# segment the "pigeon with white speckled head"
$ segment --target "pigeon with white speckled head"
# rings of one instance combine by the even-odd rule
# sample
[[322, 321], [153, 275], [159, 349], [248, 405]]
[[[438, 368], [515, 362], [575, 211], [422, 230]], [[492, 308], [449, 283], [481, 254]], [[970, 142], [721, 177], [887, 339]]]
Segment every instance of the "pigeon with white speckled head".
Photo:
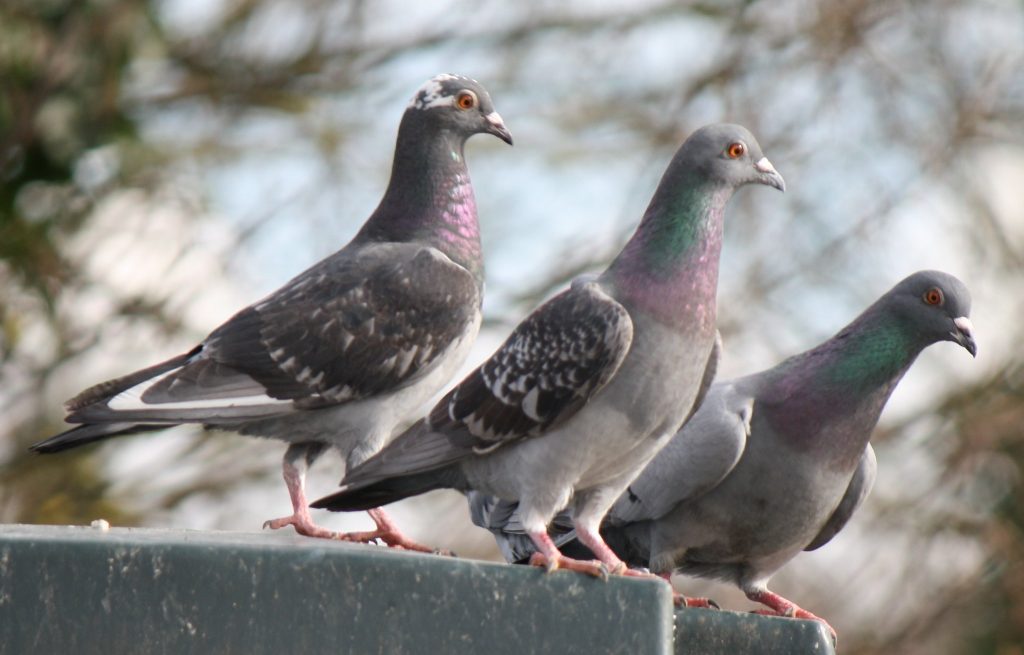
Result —
[[[311, 505], [350, 512], [442, 487], [481, 491], [519, 502], [525, 528], [538, 550], [533, 562], [551, 568], [564, 567], [599, 575], [609, 571], [630, 573], [604, 544], [596, 530], [610, 505], [684, 421], [712, 380], [717, 354], [715, 345], [716, 296], [724, 210], [735, 189], [752, 182], [784, 189], [784, 183], [747, 129], [734, 125], [713, 125], [698, 130], [682, 145], [671, 162], [635, 234], [608, 268], [595, 279], [581, 280], [534, 311], [514, 331], [498, 351], [437, 404], [428, 417], [347, 476], [342, 491]], [[572, 503], [575, 525], [600, 562], [584, 562], [564, 557], [547, 536], [547, 525], [557, 512]]]
[[329, 447], [338, 449], [348, 467], [357, 466], [386, 444], [398, 423], [407, 419], [446, 384], [466, 358], [481, 323], [483, 268], [477, 210], [463, 151], [466, 140], [475, 134], [489, 133], [511, 144], [512, 139], [485, 89], [476, 81], [456, 75], [439, 75], [421, 86], [404, 112], [398, 132], [390, 181], [381, 202], [351, 242], [260, 301], [238, 312], [189, 352], [156, 365], [88, 389], [67, 403], [67, 421], [79, 426], [32, 446], [39, 453], [53, 453], [107, 438], [192, 423], [290, 442], [282, 467], [294, 514], [267, 522], [272, 529], [290, 525], [302, 534], [326, 538], [367, 540], [378, 537], [391, 544], [418, 547], [399, 535], [383, 512], [371, 512], [379, 530], [350, 536], [326, 530], [311, 522], [304, 490], [305, 470]]

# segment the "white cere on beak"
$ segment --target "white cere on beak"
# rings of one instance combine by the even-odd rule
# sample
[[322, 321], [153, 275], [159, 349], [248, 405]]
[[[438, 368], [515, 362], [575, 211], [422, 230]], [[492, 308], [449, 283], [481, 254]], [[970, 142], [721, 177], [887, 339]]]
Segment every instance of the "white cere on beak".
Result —
[[755, 163], [754, 166], [755, 169], [762, 173], [773, 173], [777, 174], [776, 170], [767, 157], [763, 157]]
[[503, 127], [504, 123], [501, 117], [498, 112], [494, 111], [485, 116], [486, 121], [493, 126], [498, 127]]
[[953, 322], [959, 331], [968, 336], [973, 336], [973, 326], [970, 320], [966, 317], [956, 317]]

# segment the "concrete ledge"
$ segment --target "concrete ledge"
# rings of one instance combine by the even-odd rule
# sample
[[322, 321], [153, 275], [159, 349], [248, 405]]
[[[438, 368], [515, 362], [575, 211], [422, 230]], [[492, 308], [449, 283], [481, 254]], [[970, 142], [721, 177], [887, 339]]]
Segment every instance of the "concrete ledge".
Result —
[[570, 573], [547, 574], [537, 569], [390, 551], [382, 548], [321, 541], [274, 533], [220, 533], [116, 528], [105, 532], [89, 528], [0, 525], [0, 653], [149, 653], [371, 653], [404, 654], [457, 653], [496, 655], [507, 653], [671, 653], [673, 616], [669, 589], [656, 581], [615, 579], [606, 583]]
[[189, 653], [244, 654], [335, 653], [520, 655], [524, 653], [591, 654], [833, 654], [825, 629], [816, 623], [730, 612], [693, 609], [674, 612], [668, 587], [659, 581], [617, 578], [604, 582], [564, 571], [547, 575], [538, 569], [391, 551], [382, 548], [316, 540], [280, 533], [240, 533], [0, 525], [0, 654], [134, 654]]
[[820, 622], [757, 615], [750, 613], [691, 609], [677, 612], [675, 622], [675, 655], [696, 655], [741, 653], [745, 655], [789, 655], [796, 654], [835, 655], [829, 631]]

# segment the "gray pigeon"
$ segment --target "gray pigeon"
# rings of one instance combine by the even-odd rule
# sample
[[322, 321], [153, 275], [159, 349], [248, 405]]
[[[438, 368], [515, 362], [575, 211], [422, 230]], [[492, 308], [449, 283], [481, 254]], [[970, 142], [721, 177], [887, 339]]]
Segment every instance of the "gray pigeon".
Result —
[[88, 389], [68, 402], [66, 422], [80, 425], [31, 447], [39, 453], [51, 453], [112, 437], [192, 423], [290, 442], [282, 468], [294, 511], [291, 516], [266, 522], [265, 527], [293, 526], [301, 534], [326, 538], [367, 540], [378, 537], [392, 545], [421, 548], [403, 539], [383, 511], [372, 511], [378, 532], [349, 535], [334, 533], [312, 523], [304, 492], [305, 471], [331, 445], [340, 451], [349, 468], [361, 463], [390, 441], [395, 427], [443, 388], [465, 360], [481, 323], [483, 268], [476, 204], [462, 150], [468, 137], [484, 132], [513, 143], [486, 90], [473, 79], [441, 74], [422, 85], [404, 112], [398, 133], [391, 178], [382, 201], [351, 242], [260, 301], [238, 312], [191, 351], [156, 365]]
[[[539, 550], [532, 563], [552, 568], [563, 567], [598, 575], [627, 572], [624, 563], [603, 543], [597, 528], [612, 503], [683, 422], [712, 378], [717, 356], [715, 348], [716, 293], [725, 204], [737, 188], [751, 182], [784, 189], [784, 183], [748, 130], [736, 125], [712, 125], [696, 131], [675, 154], [635, 234], [607, 270], [594, 279], [581, 280], [534, 311], [486, 361], [436, 405], [430, 415], [360, 467], [350, 471], [339, 493], [313, 503], [313, 507], [350, 511], [376, 506], [437, 488], [475, 489], [519, 502], [525, 529]], [[564, 558], [547, 534], [547, 526], [557, 512], [572, 503], [575, 529], [600, 562]]]
[[[920, 352], [937, 341], [952, 341], [977, 354], [969, 316], [970, 295], [963, 283], [947, 273], [923, 270], [903, 280], [831, 339], [764, 372], [714, 384], [697, 412], [626, 490], [609, 512], [601, 531], [608, 543], [630, 566], [645, 566], [666, 577], [675, 572], [733, 582], [753, 601], [765, 604], [777, 615], [818, 618], [767, 589], [770, 576], [802, 550], [819, 549], [840, 531], [871, 490], [876, 470], [875, 456], [868, 441], [887, 399]], [[470, 500], [474, 522], [494, 532], [509, 561], [525, 561], [535, 549], [525, 534], [513, 503], [475, 493]], [[551, 532], [567, 552], [582, 551], [573, 541], [570, 516], [558, 516]]]

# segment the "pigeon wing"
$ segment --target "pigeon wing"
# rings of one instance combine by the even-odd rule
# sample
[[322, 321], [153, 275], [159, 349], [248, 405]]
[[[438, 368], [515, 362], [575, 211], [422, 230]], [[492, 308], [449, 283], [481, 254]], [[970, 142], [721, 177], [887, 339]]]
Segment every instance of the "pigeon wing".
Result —
[[484, 453], [514, 440], [542, 435], [575, 415], [616, 373], [628, 352], [634, 327], [627, 311], [593, 282], [577, 283], [540, 307], [517, 327], [497, 351], [436, 405], [429, 417], [431, 428], [448, 434], [459, 444], [472, 446], [477, 453]]

